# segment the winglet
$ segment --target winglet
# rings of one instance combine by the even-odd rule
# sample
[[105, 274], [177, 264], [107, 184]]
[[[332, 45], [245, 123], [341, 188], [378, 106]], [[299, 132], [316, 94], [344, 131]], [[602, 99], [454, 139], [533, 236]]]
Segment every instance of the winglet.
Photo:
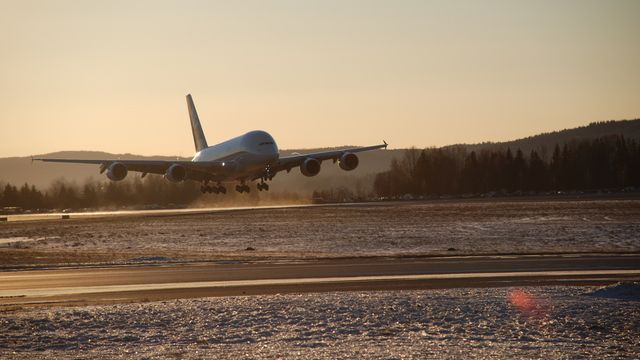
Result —
[[388, 144], [387, 143], [384, 139], [383, 141], [385, 150], [386, 149], [387, 149]]
[[186, 95], [186, 96], [191, 125], [193, 137], [195, 145], [196, 151], [198, 152], [208, 147], [208, 145], [200, 122], [191, 94]]

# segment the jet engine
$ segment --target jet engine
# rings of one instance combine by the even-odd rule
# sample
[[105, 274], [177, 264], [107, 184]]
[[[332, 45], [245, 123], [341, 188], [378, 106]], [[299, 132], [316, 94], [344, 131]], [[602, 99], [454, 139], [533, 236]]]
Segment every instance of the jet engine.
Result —
[[356, 154], [352, 153], [344, 153], [339, 159], [339, 165], [342, 170], [348, 171], [353, 170], [358, 166], [359, 162], [359, 160]]
[[180, 182], [186, 179], [186, 170], [184, 166], [177, 164], [172, 164], [167, 170], [164, 176], [166, 179], [172, 182]]
[[307, 177], [311, 177], [316, 175], [320, 172], [321, 164], [319, 160], [312, 158], [307, 158], [300, 166], [301, 173]]
[[109, 179], [113, 181], [118, 181], [123, 180], [126, 176], [128, 172], [128, 171], [125, 165], [121, 163], [115, 162], [109, 166], [106, 174]]

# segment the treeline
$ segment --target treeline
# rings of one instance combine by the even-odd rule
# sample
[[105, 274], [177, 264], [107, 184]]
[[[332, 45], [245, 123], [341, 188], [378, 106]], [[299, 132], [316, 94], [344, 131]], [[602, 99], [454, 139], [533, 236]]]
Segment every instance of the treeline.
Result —
[[524, 191], [577, 190], [610, 189], [640, 186], [640, 145], [636, 139], [627, 139], [623, 136], [610, 136], [587, 140], [574, 140], [562, 145], [558, 144], [550, 151], [544, 147], [526, 154], [519, 149], [490, 149], [468, 152], [463, 146], [446, 148], [408, 149], [402, 159], [393, 161], [389, 170], [377, 175], [374, 182], [374, 190], [378, 196], [389, 197], [402, 196], [406, 194], [431, 196], [436, 195], [454, 195], [493, 192], [515, 193]]
[[199, 184], [194, 182], [171, 183], [158, 176], [148, 176], [143, 179], [135, 177], [120, 182], [87, 180], [81, 185], [61, 179], [54, 181], [46, 191], [40, 190], [33, 186], [26, 183], [19, 187], [9, 184], [5, 184], [0, 187], [0, 207], [17, 207], [30, 210], [47, 209], [66, 209], [130, 207], [153, 205], [165, 206], [170, 205], [185, 205], [190, 203], [200, 196]]
[[287, 191], [260, 193], [254, 190], [249, 194], [238, 194], [231, 190], [224, 196], [201, 194], [199, 183], [190, 181], [175, 183], [168, 182], [160, 176], [149, 175], [143, 179], [133, 175], [122, 182], [87, 180], [81, 185], [60, 179], [53, 182], [48, 189], [42, 190], [28, 184], [17, 186], [0, 182], [0, 207], [16, 207], [26, 210], [141, 207], [154, 206], [220, 205], [304, 202], [310, 200], [321, 202], [338, 202], [365, 201], [377, 197], [401, 197], [407, 194], [418, 196], [429, 196], [475, 194], [494, 192], [515, 194], [521, 192], [541, 192], [561, 190], [581, 190], [622, 189], [628, 187], [640, 187], [640, 143], [635, 139], [629, 139], [622, 136], [610, 136], [587, 140], [574, 140], [550, 149], [542, 147], [525, 154], [519, 149], [485, 149], [469, 152], [464, 146], [407, 150], [402, 158], [393, 160], [389, 170], [376, 175], [373, 184], [373, 193], [369, 186], [360, 186], [354, 190], [343, 187], [315, 191], [310, 199], [297, 193]]
[[[98, 181], [91, 178], [86, 180], [81, 184], [60, 179], [56, 180], [45, 190], [41, 190], [32, 185], [24, 184], [18, 187], [14, 185], [0, 182], [0, 212], [3, 208], [18, 208], [17, 211], [22, 210], [41, 211], [70, 209], [74, 210], [91, 209], [136, 209], [171, 208], [193, 206], [197, 207], [208, 206], [224, 206], [297, 203], [308, 203], [310, 199], [302, 199], [298, 193], [285, 190], [265, 192], [258, 192], [253, 185], [250, 194], [240, 194], [234, 191], [232, 186], [227, 186], [228, 193], [224, 195], [202, 194], [200, 190], [200, 182], [188, 181], [177, 183], [170, 182], [157, 175], [149, 175], [142, 179], [138, 176], [131, 176], [122, 181], [115, 182], [107, 180]], [[5, 209], [4, 212], [10, 212], [10, 209]]]

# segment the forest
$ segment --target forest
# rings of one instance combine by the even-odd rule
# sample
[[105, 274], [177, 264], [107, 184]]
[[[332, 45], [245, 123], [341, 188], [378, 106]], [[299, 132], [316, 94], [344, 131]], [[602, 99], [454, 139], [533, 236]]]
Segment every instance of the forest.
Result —
[[526, 154], [519, 149], [503, 148], [485, 149], [470, 152], [463, 146], [443, 148], [415, 149], [408, 149], [402, 158], [393, 160], [390, 169], [377, 175], [374, 182], [374, 191], [380, 197], [395, 197], [408, 194], [421, 196], [475, 194], [494, 192], [509, 194], [550, 191], [621, 189], [640, 186], [640, 143], [635, 139], [628, 139], [620, 135], [581, 140], [574, 139], [561, 145], [557, 143], [552, 150], [543, 147]]
[[120, 182], [104, 181], [97, 181], [93, 179], [88, 179], [81, 185], [61, 179], [55, 180], [45, 192], [32, 185], [26, 183], [19, 187], [11, 184], [4, 184], [0, 195], [0, 204], [4, 207], [16, 207], [33, 210], [38, 209], [70, 209], [127, 207], [149, 205], [189, 204], [201, 195], [198, 184], [194, 182], [171, 183], [159, 177], [150, 176], [144, 179], [133, 177], [129, 180]]
[[25, 183], [19, 187], [11, 184], [0, 184], [0, 209], [13, 208], [18, 211], [29, 210], [83, 210], [106, 209], [104, 210], [131, 209], [177, 208], [192, 206], [200, 207], [205, 206], [249, 205], [283, 203], [300, 203], [305, 202], [294, 192], [284, 191], [273, 193], [261, 193], [254, 189], [250, 194], [240, 194], [233, 192], [223, 195], [201, 194], [199, 182], [187, 181], [177, 183], [169, 182], [159, 175], [149, 175], [142, 179], [138, 176], [131, 176], [122, 181], [96, 180], [90, 177], [80, 184], [62, 179], [57, 179], [45, 190], [41, 190], [32, 185]]

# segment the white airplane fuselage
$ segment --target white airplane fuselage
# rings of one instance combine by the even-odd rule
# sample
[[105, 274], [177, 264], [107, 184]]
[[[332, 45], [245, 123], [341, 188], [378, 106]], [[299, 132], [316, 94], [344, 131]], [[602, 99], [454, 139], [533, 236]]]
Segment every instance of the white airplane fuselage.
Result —
[[277, 145], [271, 135], [264, 131], [256, 130], [209, 147], [197, 152], [191, 161], [196, 162], [219, 161], [233, 161], [239, 175], [243, 173], [253, 173], [259, 169], [263, 169], [267, 166], [276, 163], [279, 157], [279, 153]]

